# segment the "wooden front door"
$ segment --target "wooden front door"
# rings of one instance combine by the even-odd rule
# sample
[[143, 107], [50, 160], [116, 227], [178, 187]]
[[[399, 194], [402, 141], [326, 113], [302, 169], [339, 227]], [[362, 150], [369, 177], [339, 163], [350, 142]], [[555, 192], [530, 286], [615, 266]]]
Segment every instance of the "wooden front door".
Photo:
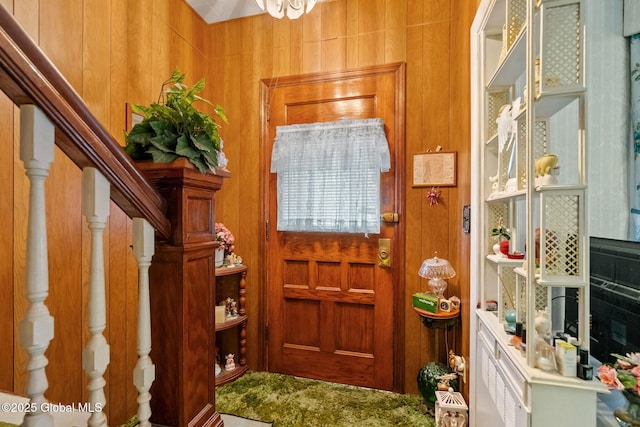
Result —
[[[394, 388], [394, 328], [400, 330], [395, 316], [402, 316], [398, 299], [398, 279], [403, 260], [400, 223], [382, 223], [380, 235], [337, 233], [281, 232], [276, 230], [277, 218], [277, 176], [268, 172], [277, 126], [305, 123], [334, 121], [343, 118], [382, 118], [391, 154], [391, 171], [381, 174], [381, 212], [397, 212], [401, 211], [399, 192], [403, 187], [402, 176], [404, 136], [404, 67], [402, 63], [342, 73], [330, 73], [286, 78], [262, 82], [263, 115], [264, 187], [265, 244], [264, 249], [265, 271], [266, 337], [268, 371], [349, 384], [390, 390]], [[391, 239], [391, 268], [383, 268], [378, 265], [379, 239]]]

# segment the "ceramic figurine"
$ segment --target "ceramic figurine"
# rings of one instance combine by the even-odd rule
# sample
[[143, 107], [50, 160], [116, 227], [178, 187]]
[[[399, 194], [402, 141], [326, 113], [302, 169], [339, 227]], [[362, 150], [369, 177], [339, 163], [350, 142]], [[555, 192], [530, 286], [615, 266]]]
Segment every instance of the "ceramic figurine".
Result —
[[446, 391], [453, 392], [454, 390], [450, 385], [450, 381], [457, 379], [457, 374], [455, 373], [451, 373], [442, 375], [435, 377], [439, 380], [437, 384], [437, 390], [442, 391]]
[[466, 362], [464, 357], [455, 354], [453, 350], [449, 350], [449, 366], [454, 373], [460, 375], [464, 379], [466, 367]]
[[551, 323], [549, 313], [546, 311], [538, 311], [534, 322], [536, 333], [536, 356], [535, 365], [541, 370], [553, 372], [557, 370], [557, 366], [555, 358], [555, 352], [553, 347], [548, 343], [551, 339]]
[[235, 300], [231, 300], [230, 305], [230, 317], [232, 317], [233, 318], [238, 316], [238, 313], [237, 304]]
[[227, 297], [225, 301], [225, 308], [226, 306], [225, 314], [227, 318], [228, 318], [232, 317], [231, 310], [231, 305], [232, 301], [233, 301], [231, 297]]
[[495, 174], [497, 175], [489, 177], [489, 181], [491, 182], [491, 195], [498, 193], [498, 173]]
[[228, 160], [224, 152], [223, 151], [224, 146], [224, 142], [221, 138], [220, 140], [220, 150], [217, 154], [217, 160], [218, 168], [227, 170], [226, 169], [228, 164]]
[[546, 154], [535, 160], [536, 186], [545, 185], [557, 185], [558, 183], [557, 176], [559, 171], [557, 154]]
[[231, 370], [235, 369], [234, 354], [231, 354], [226, 355], [225, 358], [226, 359], [225, 368], [227, 370]]

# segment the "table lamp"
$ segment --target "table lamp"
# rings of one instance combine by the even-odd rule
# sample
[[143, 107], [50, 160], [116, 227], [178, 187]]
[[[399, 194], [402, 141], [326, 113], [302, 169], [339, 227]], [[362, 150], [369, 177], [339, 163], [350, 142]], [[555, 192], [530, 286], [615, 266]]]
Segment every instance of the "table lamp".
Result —
[[444, 299], [444, 292], [448, 285], [445, 279], [453, 278], [456, 274], [450, 263], [446, 260], [438, 258], [436, 251], [434, 258], [424, 260], [418, 274], [424, 278], [429, 279], [428, 285], [432, 293], [440, 298]]

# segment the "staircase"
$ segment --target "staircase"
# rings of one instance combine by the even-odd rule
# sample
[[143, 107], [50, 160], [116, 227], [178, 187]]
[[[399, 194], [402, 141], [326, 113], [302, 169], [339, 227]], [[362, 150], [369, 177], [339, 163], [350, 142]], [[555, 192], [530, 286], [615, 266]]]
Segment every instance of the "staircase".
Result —
[[[26, 242], [15, 242], [14, 247], [26, 247], [24, 289], [13, 289], [13, 293], [24, 293], [26, 303], [25, 316], [11, 325], [1, 324], [0, 328], [16, 331], [16, 339], [26, 352], [26, 362], [14, 361], [13, 371], [27, 370], [26, 389], [0, 393], [0, 401], [11, 404], [0, 408], [0, 421], [15, 421], [17, 411], [23, 426], [69, 425], [72, 418], [74, 425], [108, 426], [108, 407], [117, 403], [106, 399], [108, 386], [105, 374], [114, 351], [125, 351], [110, 346], [105, 336], [108, 314], [105, 286], [105, 260], [111, 257], [104, 251], [106, 232], [112, 201], [131, 219], [132, 249], [138, 268], [137, 359], [130, 378], [137, 391], [137, 415], [141, 426], [150, 426], [155, 417], [151, 410], [153, 389], [166, 390], [166, 382], [181, 389], [206, 389], [207, 401], [203, 408], [183, 408], [184, 396], [176, 396], [175, 425], [222, 425], [221, 417], [215, 412], [214, 376], [185, 375], [181, 372], [172, 372], [171, 378], [158, 371], [152, 359], [152, 316], [153, 284], [148, 283], [156, 246], [166, 248], [172, 236], [172, 218], [168, 217], [165, 198], [128, 157], [117, 142], [91, 113], [81, 98], [8, 12], [0, 6], [0, 89], [19, 110], [19, 156], [29, 184], [27, 232]], [[49, 283], [49, 254], [59, 249], [48, 245], [47, 184], [56, 147], [82, 171], [82, 213], [90, 240], [86, 307], [73, 307], [88, 328], [78, 334], [86, 344], [78, 350], [86, 376], [82, 402], [49, 402], [46, 395], [50, 385], [47, 351], [55, 335], [55, 320], [47, 305], [48, 295], [56, 292], [56, 283]], [[180, 367], [180, 353], [162, 355], [163, 364]], [[161, 313], [164, 321], [173, 322], [174, 313]], [[180, 301], [176, 301], [176, 312], [181, 312]], [[67, 413], [72, 406], [78, 416]], [[208, 318], [208, 313], [201, 313], [202, 318]], [[74, 236], [67, 244], [74, 244]], [[155, 345], [162, 350], [162, 342]], [[111, 334], [118, 333], [115, 327]]]

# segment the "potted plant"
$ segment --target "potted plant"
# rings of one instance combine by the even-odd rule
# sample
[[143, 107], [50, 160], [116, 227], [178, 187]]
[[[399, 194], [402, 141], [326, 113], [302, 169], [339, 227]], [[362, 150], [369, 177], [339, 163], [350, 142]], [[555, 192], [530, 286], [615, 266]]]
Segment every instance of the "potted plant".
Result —
[[216, 241], [220, 242], [216, 250], [216, 257], [215, 259], [216, 267], [223, 266], [225, 258], [229, 255], [233, 254], [235, 247], [234, 245], [235, 241], [235, 237], [227, 227], [222, 223], [215, 223]]
[[[185, 76], [176, 69], [168, 80], [163, 83], [158, 102], [149, 106], [133, 105], [133, 111], [143, 115], [143, 120], [135, 125], [125, 136], [126, 143], [125, 150], [133, 160], [145, 160], [150, 159], [157, 163], [169, 163], [180, 157], [187, 158], [203, 175], [209, 171], [214, 173], [218, 163], [218, 156], [221, 151], [221, 140], [218, 132], [219, 124], [215, 121], [216, 116], [227, 124], [227, 119], [221, 106], [214, 104], [198, 95], [205, 87], [204, 77], [190, 88], [183, 83]], [[197, 109], [194, 104], [197, 100], [213, 106], [213, 117]]]
[[506, 246], [504, 254], [509, 252], [509, 241], [511, 237], [509, 230], [503, 226], [502, 222], [502, 218], [500, 218], [499, 222], [497, 227], [493, 228], [491, 232], [491, 236], [497, 239], [497, 243], [493, 246], [494, 254], [499, 255], [503, 254], [501, 246], [504, 242]]

